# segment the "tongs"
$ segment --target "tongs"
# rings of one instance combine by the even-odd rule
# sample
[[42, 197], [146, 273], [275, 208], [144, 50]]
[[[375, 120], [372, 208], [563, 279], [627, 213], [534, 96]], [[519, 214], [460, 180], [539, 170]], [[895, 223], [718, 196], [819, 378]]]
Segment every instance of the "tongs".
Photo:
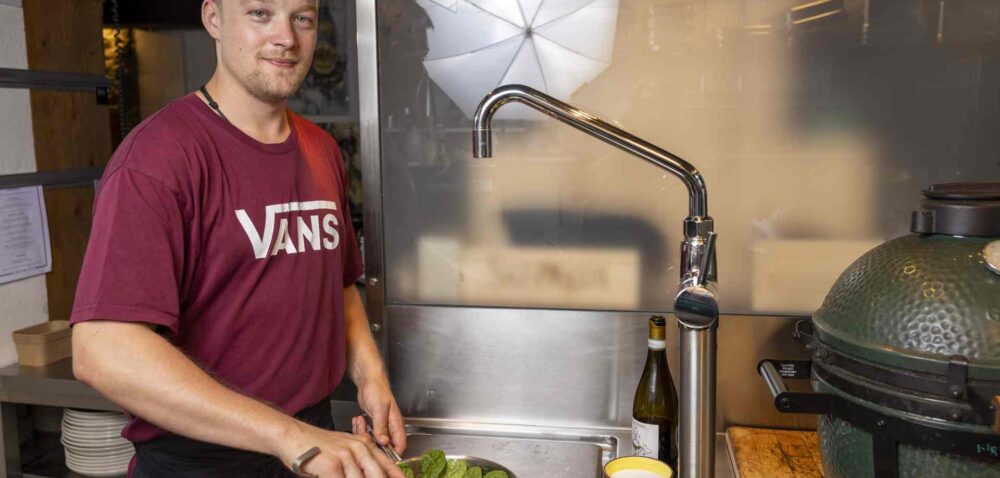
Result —
[[401, 463], [403, 460], [394, 450], [391, 445], [386, 446], [379, 444], [375, 436], [373, 422], [368, 414], [362, 414], [365, 420], [367, 433], [375, 445], [384, 453], [397, 464]]

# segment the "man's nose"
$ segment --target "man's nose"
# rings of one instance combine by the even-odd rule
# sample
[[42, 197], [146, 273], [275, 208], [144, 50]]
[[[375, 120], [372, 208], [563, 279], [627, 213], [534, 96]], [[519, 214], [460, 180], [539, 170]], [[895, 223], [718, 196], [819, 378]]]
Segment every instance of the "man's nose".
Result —
[[272, 44], [286, 49], [290, 49], [295, 47], [297, 43], [293, 25], [293, 20], [290, 19], [286, 21], [275, 22], [271, 40]]

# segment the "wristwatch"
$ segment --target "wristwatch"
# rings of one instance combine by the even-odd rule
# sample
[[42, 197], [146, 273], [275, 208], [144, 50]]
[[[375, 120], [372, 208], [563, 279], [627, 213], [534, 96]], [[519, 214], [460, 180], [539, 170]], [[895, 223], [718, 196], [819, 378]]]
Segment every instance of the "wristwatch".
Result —
[[294, 459], [291, 465], [292, 471], [297, 475], [304, 478], [318, 478], [316, 475], [305, 473], [301, 471], [301, 467], [308, 461], [320, 453], [320, 448], [315, 446], [314, 446]]

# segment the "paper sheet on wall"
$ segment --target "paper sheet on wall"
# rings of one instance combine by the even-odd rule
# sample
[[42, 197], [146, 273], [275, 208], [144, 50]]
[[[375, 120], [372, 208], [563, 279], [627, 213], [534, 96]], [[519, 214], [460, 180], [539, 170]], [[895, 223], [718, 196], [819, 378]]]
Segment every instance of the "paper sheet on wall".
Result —
[[50, 241], [42, 186], [20, 188], [0, 189], [0, 285], [36, 275], [52, 272]]

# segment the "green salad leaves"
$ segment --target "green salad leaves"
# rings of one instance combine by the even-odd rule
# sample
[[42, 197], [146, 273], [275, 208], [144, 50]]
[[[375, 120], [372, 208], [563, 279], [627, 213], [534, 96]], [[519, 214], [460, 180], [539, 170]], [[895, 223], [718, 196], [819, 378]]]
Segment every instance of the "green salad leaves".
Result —
[[[420, 465], [420, 478], [510, 478], [506, 472], [499, 470], [490, 471], [485, 473], [479, 466], [470, 466], [466, 460], [447, 460], [443, 451], [436, 449], [432, 449], [421, 456]], [[407, 464], [399, 464], [400, 468], [408, 478], [415, 478], [414, 472]]]
[[424, 454], [421, 459], [421, 478], [443, 478], [447, 465], [447, 461], [444, 452], [440, 450], [434, 449]]
[[472, 467], [467, 470], [462, 478], [482, 478], [483, 476], [481, 467]]
[[469, 467], [467, 462], [463, 460], [448, 460], [445, 474], [443, 478], [464, 478], [465, 474]]

